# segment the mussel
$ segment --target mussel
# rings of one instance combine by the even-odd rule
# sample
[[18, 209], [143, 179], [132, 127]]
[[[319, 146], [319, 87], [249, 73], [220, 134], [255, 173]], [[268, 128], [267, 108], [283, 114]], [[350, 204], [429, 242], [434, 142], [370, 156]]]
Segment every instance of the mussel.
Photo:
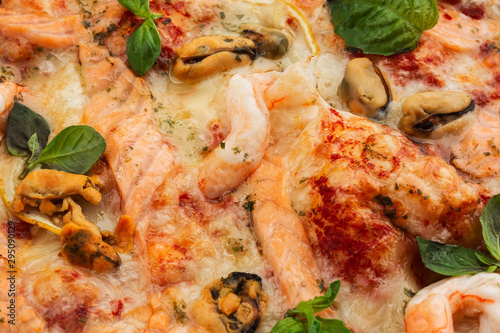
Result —
[[261, 279], [258, 275], [248, 273], [234, 272], [229, 274], [226, 278], [220, 278], [204, 288], [202, 291], [202, 297], [197, 301], [193, 307], [194, 316], [198, 324], [211, 332], [250, 333], [255, 331], [264, 317], [266, 311], [268, 300], [267, 294], [263, 291]]
[[61, 255], [65, 260], [71, 264], [93, 270], [99, 272], [107, 272], [115, 270], [121, 265], [121, 261], [120, 257], [114, 248], [104, 241], [100, 230], [95, 224], [87, 220], [82, 211], [81, 207], [70, 198], [67, 198], [69, 209], [63, 218], [65, 224], [60, 233], [62, 245]]
[[277, 29], [269, 28], [254, 24], [247, 24], [242, 27], [241, 36], [252, 40], [255, 44], [259, 55], [265, 58], [272, 59], [278, 59], [284, 56], [287, 52], [290, 45], [289, 38], [285, 33]]
[[347, 65], [344, 77], [338, 89], [338, 94], [340, 98], [348, 107], [351, 112], [357, 115], [364, 116], [370, 118], [381, 118], [386, 115], [388, 105], [391, 100], [391, 92], [390, 87], [379, 68], [372, 63], [368, 58], [357, 58], [350, 61]]
[[465, 127], [470, 119], [466, 115], [471, 113], [475, 107], [473, 99], [466, 93], [460, 92], [438, 91], [415, 94], [407, 98], [404, 103], [402, 108], [403, 116], [401, 122], [400, 129], [407, 134], [414, 136], [425, 138], [437, 138], [447, 133], [456, 133]]
[[173, 73], [177, 79], [187, 82], [197, 82], [216, 73], [226, 71], [233, 68], [249, 64], [259, 56], [271, 59], [278, 59], [284, 56], [287, 52], [290, 45], [290, 37], [285, 33], [277, 29], [269, 28], [254, 24], [247, 24], [242, 26], [242, 30], [239, 37], [231, 36], [207, 36], [196, 38], [184, 45], [178, 52], [178, 58], [173, 68]]
[[41, 212], [50, 216], [56, 211], [56, 202], [69, 196], [76, 195], [82, 196], [86, 200], [94, 204], [98, 204], [102, 197], [99, 189], [103, 187], [103, 182], [96, 176], [88, 177], [90, 176], [73, 174], [61, 171], [46, 169], [40, 169], [29, 173], [17, 187], [15, 191], [14, 199], [11, 204], [12, 209], [17, 213], [21, 212], [27, 205], [40, 208]]
[[[115, 249], [103, 240], [101, 232], [98, 226], [86, 219], [81, 207], [73, 198], [79, 195], [92, 204], [98, 204], [102, 198], [100, 191], [104, 184], [99, 177], [73, 174], [55, 170], [46, 170], [42, 169], [29, 173], [16, 188], [14, 198], [9, 206], [14, 215], [25, 221], [41, 226], [61, 236], [62, 248], [60, 254], [68, 263], [99, 272], [107, 272], [115, 270], [121, 265], [121, 259]], [[39, 223], [35, 218], [22, 218], [29, 214], [23, 210], [31, 208], [38, 208], [39, 212], [50, 217], [55, 221], [64, 222], [64, 226], [61, 228], [52, 224], [52, 221]]]
[[103, 241], [101, 235], [94, 232], [92, 229], [72, 223], [68, 223], [62, 228], [61, 235], [61, 241], [63, 244], [61, 252], [61, 256], [70, 264], [93, 270], [97, 272], [106, 272], [115, 270], [120, 266], [121, 262], [120, 256], [117, 253], [111, 246]]
[[179, 80], [190, 82], [195, 82], [214, 74], [218, 72], [223, 72], [235, 67], [246, 65], [256, 58], [256, 48], [254, 42], [247, 38], [228, 36], [205, 36], [194, 39], [190, 42], [184, 45], [178, 53], [178, 58], [173, 69], [174, 74]]

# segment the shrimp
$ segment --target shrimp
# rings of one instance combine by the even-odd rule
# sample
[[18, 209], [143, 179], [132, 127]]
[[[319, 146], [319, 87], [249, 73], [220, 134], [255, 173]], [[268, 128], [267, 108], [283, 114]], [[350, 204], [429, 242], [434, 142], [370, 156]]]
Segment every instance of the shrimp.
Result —
[[421, 332], [432, 333], [461, 331], [461, 327], [464, 332], [500, 332], [500, 275], [493, 273], [480, 273], [473, 276], [469, 275], [444, 279], [419, 291], [408, 304], [405, 317], [406, 333], [413, 333]]
[[226, 103], [231, 126], [231, 130], [224, 142], [210, 153], [201, 169], [199, 177], [199, 187], [208, 199], [217, 199], [225, 193], [236, 188], [257, 168], [264, 155], [269, 144], [270, 132], [269, 112], [267, 108], [261, 92], [252, 78], [236, 75], [230, 80], [226, 98]]
[[296, 305], [301, 301], [305, 301], [321, 294], [317, 281], [321, 280], [317, 263], [308, 238], [300, 220], [291, 209], [290, 201], [284, 190], [283, 182], [285, 174], [284, 168], [264, 160], [256, 171], [251, 175], [251, 183], [254, 189], [256, 202], [252, 216], [257, 237], [261, 243], [264, 254], [269, 261], [288, 300], [291, 307]]
[[[208, 199], [216, 199], [225, 193], [236, 188], [257, 168], [268, 148], [271, 137], [275, 146], [286, 136], [290, 136], [290, 131], [283, 118], [301, 119], [305, 124], [316, 115], [315, 102], [318, 96], [314, 89], [314, 77], [302, 74], [308, 69], [309, 61], [292, 65], [283, 72], [274, 71], [262, 73], [257, 73], [247, 76], [236, 75], [230, 80], [226, 100], [227, 110], [231, 125], [231, 130], [222, 145], [211, 152], [200, 172], [199, 181], [199, 187]], [[292, 109], [297, 107], [301, 110], [298, 115], [287, 113]], [[310, 105], [315, 109], [303, 110]], [[300, 127], [296, 122], [291, 126]]]

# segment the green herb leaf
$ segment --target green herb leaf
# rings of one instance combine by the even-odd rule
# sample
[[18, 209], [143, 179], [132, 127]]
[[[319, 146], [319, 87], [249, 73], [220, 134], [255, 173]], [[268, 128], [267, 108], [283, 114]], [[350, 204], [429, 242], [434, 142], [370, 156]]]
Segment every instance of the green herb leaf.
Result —
[[146, 19], [151, 17], [151, 14], [149, 4], [149, 0], [118, 0], [119, 3], [124, 7], [129, 10], [134, 14], [141, 17], [146, 18]]
[[27, 167], [32, 170], [36, 165], [41, 164], [52, 169], [78, 174], [83, 174], [87, 172], [103, 153], [106, 147], [105, 140], [96, 130], [89, 126], [81, 125], [77, 125], [68, 127], [61, 131], [43, 150], [38, 158]]
[[311, 305], [314, 312], [319, 312], [324, 310], [331, 306], [338, 293], [341, 284], [340, 279], [336, 281], [332, 282], [326, 292], [325, 295], [315, 297], [313, 300], [309, 301]]
[[291, 317], [288, 317], [281, 320], [274, 326], [270, 332], [271, 333], [300, 333], [307, 332], [307, 330], [303, 323], [299, 320]]
[[29, 149], [31, 153], [27, 163], [31, 163], [32, 162], [38, 157], [42, 150], [38, 141], [37, 133], [35, 132], [30, 138], [27, 143], [28, 149]]
[[151, 13], [149, 5], [149, 0], [119, 0], [119, 3], [136, 15], [147, 19], [132, 33], [127, 41], [127, 55], [130, 65], [135, 72], [139, 75], [145, 74], [154, 64], [161, 52], [161, 43], [160, 36], [154, 21], [162, 16], [161, 14]]
[[491, 267], [492, 266], [500, 267], [500, 262], [499, 262], [496, 260], [490, 255], [482, 252], [476, 251], [476, 253], [475, 254], [479, 261], [483, 262], [482, 263]]
[[335, 33], [344, 39], [349, 46], [360, 48], [365, 53], [371, 53], [383, 55], [389, 55], [409, 51], [416, 48], [420, 37], [423, 31], [430, 29], [438, 22], [439, 17], [438, 8], [436, 0], [328, 0], [327, 2], [330, 8], [331, 20], [335, 27]]
[[492, 256], [499, 260], [500, 260], [500, 239], [499, 235], [500, 231], [500, 193], [490, 198], [490, 199], [484, 208], [480, 218], [481, 223], [482, 227], [482, 233], [487, 247]]
[[133, 32], [127, 41], [127, 54], [129, 62], [133, 70], [139, 75], [145, 74], [154, 64], [161, 51], [161, 42], [159, 33], [152, 19], [148, 18]]
[[331, 306], [340, 288], [341, 282], [338, 280], [331, 283], [327, 291], [324, 296], [318, 296], [311, 300], [299, 303], [296, 308], [290, 310], [285, 314], [285, 318], [276, 324], [271, 331], [271, 333], [292, 332], [327, 333], [331, 332], [334, 333], [350, 333], [351, 331], [345, 327], [341, 320], [336, 320], [324, 319], [319, 316], [314, 316], [314, 313], [322, 311]]
[[163, 15], [161, 14], [151, 13], [149, 18], [153, 19], [154, 20], [155, 20], [162, 17]]
[[320, 333], [321, 327], [321, 323], [314, 315], [313, 309], [311, 305], [311, 300], [306, 302], [300, 302], [295, 309], [289, 311], [287, 315], [298, 315], [306, 318], [307, 324], [308, 332], [313, 333]]
[[252, 212], [254, 210], [255, 200], [249, 200], [251, 201], [247, 201], [241, 206], [248, 212]]
[[346, 333], [351, 333], [351, 332], [344, 324], [341, 320], [335, 319], [325, 319], [318, 316], [316, 318], [321, 322], [322, 326], [321, 325], [321, 330], [325, 332]]
[[490, 255], [482, 252], [476, 251], [476, 257], [477, 257], [479, 261], [488, 266], [488, 268], [486, 272], [491, 273], [500, 268], [500, 263], [496, 260]]
[[7, 147], [10, 153], [17, 156], [28, 156], [32, 154], [32, 150], [29, 148], [28, 143], [35, 133], [37, 135], [38, 146], [41, 151], [47, 144], [50, 132], [50, 128], [46, 120], [40, 115], [34, 112], [29, 108], [24, 105], [14, 101], [14, 105], [8, 118], [6, 132], [6, 141]]
[[478, 253], [481, 258], [482, 256], [481, 252], [471, 249], [456, 245], [447, 245], [417, 237], [420, 252], [422, 260], [425, 266], [433, 271], [443, 275], [454, 276], [465, 274], [472, 274], [489, 271], [492, 268], [484, 266], [482, 261], [478, 257]]

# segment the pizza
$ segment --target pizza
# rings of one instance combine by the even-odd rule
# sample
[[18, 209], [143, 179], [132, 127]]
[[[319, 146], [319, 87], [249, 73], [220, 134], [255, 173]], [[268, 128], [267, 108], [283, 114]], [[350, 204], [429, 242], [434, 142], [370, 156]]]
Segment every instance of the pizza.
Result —
[[[500, 5], [492, 0], [393, 1], [403, 12], [391, 21], [395, 8], [378, 0], [366, 3], [344, 0], [66, 0], [50, 1], [4, 0], [0, 2], [0, 185], [1, 189], [0, 230], [0, 332], [319, 332], [319, 327], [328, 332], [492, 332], [500, 330], [498, 258], [483, 224], [492, 221], [491, 233], [498, 238], [500, 178]], [[444, 262], [433, 251], [448, 251]]]

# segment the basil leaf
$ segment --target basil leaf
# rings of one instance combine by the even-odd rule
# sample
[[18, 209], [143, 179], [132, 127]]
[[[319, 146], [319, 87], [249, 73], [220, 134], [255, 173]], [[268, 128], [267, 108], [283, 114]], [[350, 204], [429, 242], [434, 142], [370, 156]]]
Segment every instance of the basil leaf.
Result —
[[31, 153], [27, 163], [31, 163], [33, 161], [38, 157], [42, 150], [39, 144], [38, 139], [36, 131], [30, 138], [27, 143], [28, 149], [29, 149]]
[[118, 0], [119, 3], [124, 7], [129, 10], [134, 14], [141, 17], [146, 18], [150, 18], [151, 14], [149, 4], [149, 0]]
[[500, 260], [500, 245], [499, 241], [500, 223], [500, 193], [490, 198], [490, 199], [484, 208], [481, 215], [480, 219], [482, 227], [482, 233], [487, 247], [492, 256], [499, 260]]
[[478, 251], [460, 246], [443, 244], [417, 237], [420, 252], [422, 260], [425, 266], [433, 271], [443, 275], [454, 276], [465, 274], [473, 274], [487, 271], [491, 268], [483, 266], [483, 263], [479, 260], [477, 255]]
[[[284, 319], [276, 323], [270, 333], [293, 332], [305, 332], [316, 333], [329, 332], [350, 333], [351, 331], [345, 327], [341, 320], [336, 320], [324, 319], [319, 316], [314, 316], [314, 313], [324, 310], [331, 306], [340, 288], [340, 279], [331, 283], [327, 291], [324, 296], [318, 296], [311, 300], [300, 302], [297, 307], [288, 311], [285, 315]], [[307, 324], [303, 322], [305, 318]]]
[[28, 168], [31, 169], [38, 164], [57, 170], [78, 174], [83, 174], [87, 172], [103, 153], [106, 147], [105, 140], [96, 130], [89, 126], [81, 125], [77, 125], [68, 127], [61, 131], [45, 148], [40, 155], [35, 161], [28, 165]]
[[499, 262], [492, 257], [491, 255], [481, 252], [477, 251], [475, 254], [479, 261], [486, 265], [490, 266], [490, 268], [493, 266], [500, 267], [500, 262]]
[[149, 17], [150, 18], [153, 20], [155, 20], [162, 17], [163, 16], [162, 14], [152, 13], [151, 13]]
[[325, 319], [318, 316], [316, 318], [321, 322], [322, 326], [321, 325], [321, 330], [325, 332], [346, 333], [351, 333], [351, 332], [344, 324], [341, 320], [335, 319]]
[[300, 333], [307, 332], [305, 327], [303, 323], [299, 320], [291, 317], [288, 317], [281, 320], [271, 329], [270, 333]]
[[40, 115], [34, 112], [29, 108], [24, 105], [14, 101], [14, 104], [7, 121], [6, 136], [6, 141], [7, 147], [10, 153], [17, 156], [28, 156], [32, 152], [28, 146], [29, 141], [36, 132], [38, 145], [42, 150], [47, 144], [50, 132], [50, 128], [46, 120]]
[[321, 327], [321, 322], [314, 316], [314, 312], [312, 307], [311, 305], [311, 301], [306, 301], [308, 302], [300, 302], [295, 309], [295, 313], [300, 315], [301, 316], [306, 318], [308, 331], [306, 332], [315, 333], [320, 333]]
[[341, 283], [339, 279], [336, 281], [332, 282], [326, 292], [324, 296], [318, 296], [311, 300], [310, 303], [314, 312], [319, 312], [324, 310], [331, 306], [340, 288]]
[[161, 45], [160, 36], [156, 27], [152, 19], [150, 18], [146, 20], [132, 33], [127, 42], [127, 54], [129, 62], [133, 70], [139, 75], [145, 74], [154, 64], [161, 51]]
[[327, 2], [330, 8], [331, 20], [335, 27], [335, 33], [344, 39], [347, 44], [353, 47], [360, 48], [365, 53], [371, 53], [383, 55], [389, 55], [408, 51], [416, 48], [420, 37], [423, 31], [430, 29], [438, 22], [439, 17], [438, 8], [436, 0], [328, 0]]

